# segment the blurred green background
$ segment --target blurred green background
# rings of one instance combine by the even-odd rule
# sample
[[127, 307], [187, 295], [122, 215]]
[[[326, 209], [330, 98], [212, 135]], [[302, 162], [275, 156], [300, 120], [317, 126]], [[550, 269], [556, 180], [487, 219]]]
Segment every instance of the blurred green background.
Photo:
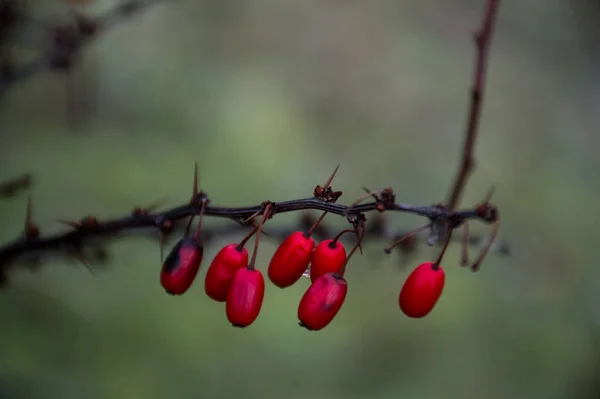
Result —
[[[598, 222], [600, 125], [597, 35], [600, 4], [593, 1], [523, 0], [502, 2], [490, 60], [487, 90], [476, 155], [478, 163], [462, 204], [467, 208], [480, 200], [492, 185], [502, 218], [501, 238], [511, 243], [512, 257], [490, 256], [478, 274], [458, 267], [459, 247], [453, 244], [446, 259], [446, 289], [434, 312], [422, 320], [410, 320], [398, 310], [398, 293], [411, 268], [399, 269], [397, 257], [380, 257], [383, 242], [370, 242], [364, 256], [354, 258], [348, 269], [349, 293], [345, 305], [329, 327], [313, 334], [297, 326], [296, 306], [309, 281], [305, 279], [285, 291], [268, 284], [264, 306], [255, 324], [243, 331], [229, 326], [222, 304], [211, 302], [203, 292], [203, 272], [218, 249], [243, 234], [222, 237], [208, 247], [197, 283], [182, 297], [168, 297], [159, 285], [158, 247], [153, 241], [130, 238], [111, 242], [109, 267], [94, 277], [75, 262], [48, 258], [34, 274], [23, 267], [11, 274], [11, 283], [0, 299], [0, 397], [5, 398], [379, 398], [599, 398], [600, 356], [600, 279], [595, 256]], [[48, 233], [64, 229], [55, 220], [87, 216], [115, 217], [167, 195], [169, 207], [189, 199], [193, 161], [199, 161], [202, 185], [216, 204], [238, 206], [305, 197], [341, 163], [334, 187], [344, 191], [343, 201], [349, 203], [362, 194], [360, 187], [394, 187], [399, 201], [425, 205], [443, 200], [456, 167], [463, 136], [474, 56], [471, 34], [479, 24], [485, 0], [273, 1], [182, 1], [155, 6], [102, 35], [86, 52], [69, 78], [44, 72], [10, 89], [0, 103], [0, 181], [27, 172], [33, 173], [34, 220]], [[0, 241], [12, 240], [22, 229], [26, 195], [0, 202]], [[55, 0], [38, 0], [30, 7], [38, 19], [65, 18], [67, 7]], [[399, 214], [390, 217], [395, 227], [411, 228], [423, 222], [417, 217]], [[259, 252], [259, 267], [265, 270], [276, 243], [264, 239]], [[114, 1], [97, 0], [84, 11], [94, 14], [110, 9]], [[35, 44], [17, 44], [19, 58], [35, 57]], [[422, 247], [413, 264], [433, 258], [436, 250]], [[280, 215], [272, 224], [295, 224], [295, 215]], [[488, 234], [488, 226], [472, 225], [475, 234]]]

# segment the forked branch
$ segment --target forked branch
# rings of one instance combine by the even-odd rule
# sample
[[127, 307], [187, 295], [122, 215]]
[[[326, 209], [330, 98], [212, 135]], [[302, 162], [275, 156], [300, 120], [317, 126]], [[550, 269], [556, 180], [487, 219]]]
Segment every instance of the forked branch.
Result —
[[495, 22], [499, 6], [500, 0], [488, 0], [486, 6], [483, 20], [480, 29], [474, 34], [474, 38], [476, 49], [476, 63], [470, 95], [470, 106], [467, 119], [467, 124], [462, 152], [461, 160], [446, 203], [450, 209], [456, 209], [466, 186], [467, 181], [474, 167], [475, 162], [474, 153], [485, 88], [486, 75], [492, 36]]

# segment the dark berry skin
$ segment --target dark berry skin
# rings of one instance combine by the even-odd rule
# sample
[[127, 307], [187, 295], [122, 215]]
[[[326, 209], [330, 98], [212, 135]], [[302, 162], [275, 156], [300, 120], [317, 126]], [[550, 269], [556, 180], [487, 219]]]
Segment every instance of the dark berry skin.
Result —
[[310, 276], [312, 282], [316, 281], [321, 276], [329, 272], [338, 272], [342, 277], [344, 273], [343, 271], [339, 272], [346, 261], [346, 252], [344, 246], [339, 242], [335, 242], [331, 239], [327, 239], [318, 244], [312, 255], [311, 261]]
[[235, 327], [243, 328], [249, 326], [255, 321], [259, 314], [262, 306], [265, 290], [264, 278], [261, 272], [257, 269], [245, 267], [237, 271], [227, 294], [226, 307], [226, 314], [229, 321]]
[[298, 231], [291, 234], [283, 241], [274, 254], [270, 262], [268, 269], [268, 276], [272, 283], [280, 288], [285, 288], [291, 286], [300, 279], [308, 267], [315, 244], [313, 239], [304, 235], [304, 233]]
[[161, 285], [168, 294], [175, 295], [182, 295], [190, 288], [199, 270], [203, 255], [203, 247], [193, 238], [184, 238], [175, 245], [166, 258], [163, 264], [160, 276]]
[[338, 313], [342, 306], [346, 297], [347, 291], [347, 282], [343, 277], [336, 273], [329, 272], [318, 278], [307, 290], [301, 300], [298, 309], [298, 317], [300, 321], [300, 325], [311, 331], [317, 331], [322, 329], [328, 325]]
[[440, 267], [435, 267], [434, 262], [425, 262], [420, 265], [409, 275], [402, 288], [399, 297], [399, 305], [401, 309], [408, 317], [415, 318], [420, 318], [425, 316], [431, 312], [441, 295], [445, 284], [445, 271]]
[[219, 251], [211, 263], [207, 271], [205, 279], [205, 293], [212, 299], [221, 302], [225, 302], [227, 298], [227, 294], [238, 269], [246, 267], [248, 263], [248, 251], [244, 248], [239, 249], [239, 244], [229, 244]]

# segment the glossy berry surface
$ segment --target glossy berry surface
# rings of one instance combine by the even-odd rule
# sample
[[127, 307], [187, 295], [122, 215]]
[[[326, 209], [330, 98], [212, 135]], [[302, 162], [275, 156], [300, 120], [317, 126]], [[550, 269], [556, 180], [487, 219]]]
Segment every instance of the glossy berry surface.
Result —
[[298, 231], [291, 234], [283, 241], [274, 254], [270, 262], [268, 269], [268, 276], [272, 283], [281, 288], [289, 287], [299, 280], [307, 268], [310, 262], [315, 243], [313, 239], [305, 236], [302, 232]]
[[253, 323], [259, 315], [262, 305], [264, 297], [265, 287], [264, 279], [262, 273], [256, 269], [249, 269], [245, 267], [237, 270], [227, 295], [226, 304], [226, 312], [228, 320], [236, 327], [246, 327]]
[[168, 294], [175, 295], [180, 295], [186, 292], [192, 284], [199, 270], [203, 255], [203, 248], [194, 238], [186, 238], [179, 241], [170, 252], [163, 263], [160, 276], [161, 285]]
[[347, 283], [345, 279], [338, 274], [330, 272], [318, 278], [307, 290], [301, 300], [298, 309], [298, 317], [300, 321], [300, 325], [311, 331], [317, 331], [322, 329], [330, 323], [340, 310], [344, 302], [347, 292]]
[[248, 264], [248, 251], [244, 248], [238, 249], [238, 244], [229, 244], [219, 251], [211, 263], [207, 271], [205, 279], [205, 293], [212, 299], [221, 302], [225, 302], [227, 298], [227, 294], [238, 269], [245, 268]]
[[329, 272], [338, 272], [343, 277], [343, 271], [339, 272], [346, 259], [346, 251], [343, 245], [339, 241], [334, 242], [331, 238], [323, 241], [317, 245], [312, 255], [311, 261], [310, 276], [312, 282], [316, 281], [321, 276]]
[[433, 262], [425, 262], [418, 266], [409, 276], [405, 282], [400, 293], [399, 300], [399, 304], [402, 311], [408, 316], [412, 318], [420, 318], [425, 316], [431, 312], [442, 293], [445, 282], [445, 272], [441, 267], [435, 268]]

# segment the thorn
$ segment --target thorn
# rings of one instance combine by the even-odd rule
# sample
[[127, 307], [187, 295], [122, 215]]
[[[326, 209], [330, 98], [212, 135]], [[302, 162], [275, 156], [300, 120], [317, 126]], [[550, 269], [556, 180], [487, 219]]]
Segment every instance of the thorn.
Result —
[[468, 248], [469, 244], [469, 231], [468, 222], [465, 222], [463, 226], [462, 246], [461, 257], [460, 265], [463, 266], [467, 266], [469, 263], [469, 252]]
[[[350, 210], [359, 204], [363, 201], [370, 197], [374, 197], [377, 201], [378, 198], [377, 197], [378, 192], [376, 191], [369, 191], [371, 192], [367, 192], [367, 193], [365, 196], [361, 197], [348, 207], [348, 211]], [[361, 187], [364, 189], [365, 189], [365, 187]]]
[[146, 215], [152, 212], [162, 205], [167, 201], [167, 197], [165, 196], [155, 201], [148, 206], [146, 207], [137, 207], [132, 211], [132, 215], [137, 216], [142, 215]]
[[196, 160], [194, 163], [194, 176], [193, 189], [192, 200], [194, 200], [198, 194], [198, 165]]
[[167, 196], [165, 196], [155, 201], [148, 206], [144, 209], [145, 213], [151, 213], [162, 205], [167, 202], [168, 199]]
[[39, 236], [39, 231], [38, 227], [31, 223], [32, 215], [32, 201], [31, 196], [29, 193], [27, 202], [26, 211], [24, 231], [24, 236], [27, 240], [27, 238], [35, 238]]
[[74, 255], [73, 256], [83, 264], [93, 276], [95, 276], [95, 272], [94, 272], [92, 267], [91, 266], [84, 257], [82, 253], [80, 252], [76, 252], [72, 254]]
[[360, 237], [358, 247], [361, 257], [363, 255], [362, 242], [362, 240], [364, 236], [364, 228], [363, 230], [362, 228], [363, 232]]
[[355, 230], [358, 242], [357, 243], [360, 254], [363, 255], [362, 244], [362, 242], [366, 233], [366, 227], [364, 221], [361, 226], [357, 227], [356, 230]]
[[488, 191], [486, 195], [483, 203], [488, 204], [491, 199], [495, 191], [495, 186], [492, 186]]
[[31, 226], [32, 205], [32, 203], [31, 194], [28, 194], [26, 209], [25, 226], [25, 232], [28, 232]]
[[385, 254], [390, 254], [392, 249], [397, 246], [401, 243], [410, 238], [415, 236], [418, 233], [431, 227], [431, 223], [429, 223], [425, 225], [412, 230], [405, 234], [401, 237], [396, 240], [390, 245], [384, 249]]
[[[368, 188], [365, 186], [361, 186], [361, 189], [371, 196], [376, 200], [378, 200], [377, 194], [379, 194], [375, 191], [373, 191]], [[368, 198], [367, 196], [365, 199]]]
[[77, 229], [78, 229], [81, 227], [80, 223], [76, 222], [59, 219], [56, 221], [67, 226]]
[[329, 188], [331, 183], [337, 172], [340, 166], [340, 164], [338, 164], [333, 172], [325, 183], [324, 188]]
[[485, 258], [487, 254], [493, 245], [497, 236], [499, 230], [500, 224], [499, 220], [496, 220], [492, 225], [492, 230], [490, 238], [487, 245], [484, 246], [479, 255], [471, 267], [472, 271], [477, 272], [479, 269], [481, 264]]

